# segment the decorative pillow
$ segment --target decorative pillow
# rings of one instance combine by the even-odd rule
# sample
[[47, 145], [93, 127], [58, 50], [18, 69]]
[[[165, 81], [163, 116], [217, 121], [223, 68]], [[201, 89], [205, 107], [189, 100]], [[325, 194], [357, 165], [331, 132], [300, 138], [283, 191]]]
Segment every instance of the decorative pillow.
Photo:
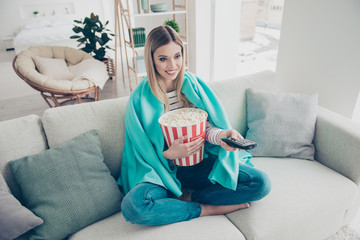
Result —
[[40, 73], [46, 76], [48, 76], [56, 80], [71, 80], [74, 78], [74, 74], [70, 72], [64, 59], [46, 58], [41, 57], [37, 56], [33, 56], [32, 58], [37, 68]]
[[318, 93], [313, 93], [309, 94], [256, 91], [252, 89], [247, 89], [247, 120], [248, 130], [246, 136], [247, 139], [255, 141], [258, 145], [257, 147], [248, 151], [254, 156], [288, 157], [313, 160], [314, 158], [314, 147], [313, 143], [318, 101]]
[[0, 172], [0, 239], [5, 240], [11, 240], [40, 225], [43, 223], [43, 220], [36, 216], [29, 210], [20, 204], [20, 202], [11, 194], [5, 181], [3, 177]]
[[15, 180], [19, 185], [26, 204], [35, 214], [44, 220], [43, 224], [33, 229], [30, 239], [63, 239], [68, 235], [112, 214], [120, 211], [121, 199], [121, 194], [114, 178], [110, 175], [110, 171], [104, 163], [102, 154], [100, 141], [96, 130], [91, 130], [60, 145], [40, 153], [9, 162], [10, 167], [14, 175]]

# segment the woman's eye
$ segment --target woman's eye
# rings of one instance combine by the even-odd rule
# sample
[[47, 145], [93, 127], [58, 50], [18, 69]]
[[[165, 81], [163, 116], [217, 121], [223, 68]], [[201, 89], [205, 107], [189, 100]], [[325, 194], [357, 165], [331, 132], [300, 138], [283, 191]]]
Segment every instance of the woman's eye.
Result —
[[182, 56], [179, 54], [175, 56], [175, 59], [178, 59]]
[[166, 61], [166, 58], [160, 58], [158, 59], [162, 62]]

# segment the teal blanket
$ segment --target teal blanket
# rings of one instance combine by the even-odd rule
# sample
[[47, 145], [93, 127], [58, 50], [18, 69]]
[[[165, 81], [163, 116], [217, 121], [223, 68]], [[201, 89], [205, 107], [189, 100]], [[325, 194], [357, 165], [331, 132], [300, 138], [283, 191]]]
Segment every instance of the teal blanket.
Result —
[[[136, 184], [144, 182], [150, 182], [165, 187], [177, 196], [182, 195], [180, 181], [176, 177], [176, 168], [170, 168], [167, 160], [163, 157], [163, 153], [165, 141], [159, 124], [158, 119], [164, 112], [164, 106], [153, 94], [150, 88], [147, 78], [144, 78], [131, 95], [127, 106], [125, 120], [125, 145], [123, 151], [121, 165], [121, 173], [117, 183], [122, 187], [125, 194], [131, 190]], [[185, 73], [182, 91], [190, 102], [208, 113], [208, 119], [212, 125], [225, 130], [232, 129], [220, 102], [212, 90], [201, 80], [191, 73]], [[235, 190], [237, 185], [237, 180], [239, 168], [239, 164], [246, 164], [252, 166], [250, 161], [251, 155], [245, 151], [228, 152], [219, 146], [205, 142], [205, 153], [210, 152], [218, 157], [209, 176], [210, 181], [214, 183], [218, 183], [227, 188]]]

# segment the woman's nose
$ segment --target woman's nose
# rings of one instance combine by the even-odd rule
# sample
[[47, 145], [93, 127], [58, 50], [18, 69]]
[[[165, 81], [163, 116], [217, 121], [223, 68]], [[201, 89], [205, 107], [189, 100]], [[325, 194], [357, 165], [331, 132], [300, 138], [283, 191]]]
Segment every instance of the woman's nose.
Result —
[[176, 60], [174, 59], [170, 59], [169, 63], [169, 67], [176, 67]]

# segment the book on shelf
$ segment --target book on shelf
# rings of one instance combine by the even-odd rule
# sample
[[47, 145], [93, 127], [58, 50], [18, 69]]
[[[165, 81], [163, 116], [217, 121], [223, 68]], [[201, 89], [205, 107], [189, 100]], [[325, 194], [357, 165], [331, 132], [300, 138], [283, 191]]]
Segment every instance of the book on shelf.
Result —
[[[145, 28], [141, 27], [137, 28], [133, 28], [132, 31], [133, 33], [134, 47], [143, 47], [145, 44]], [[130, 28], [129, 30], [129, 36], [130, 34]]]

